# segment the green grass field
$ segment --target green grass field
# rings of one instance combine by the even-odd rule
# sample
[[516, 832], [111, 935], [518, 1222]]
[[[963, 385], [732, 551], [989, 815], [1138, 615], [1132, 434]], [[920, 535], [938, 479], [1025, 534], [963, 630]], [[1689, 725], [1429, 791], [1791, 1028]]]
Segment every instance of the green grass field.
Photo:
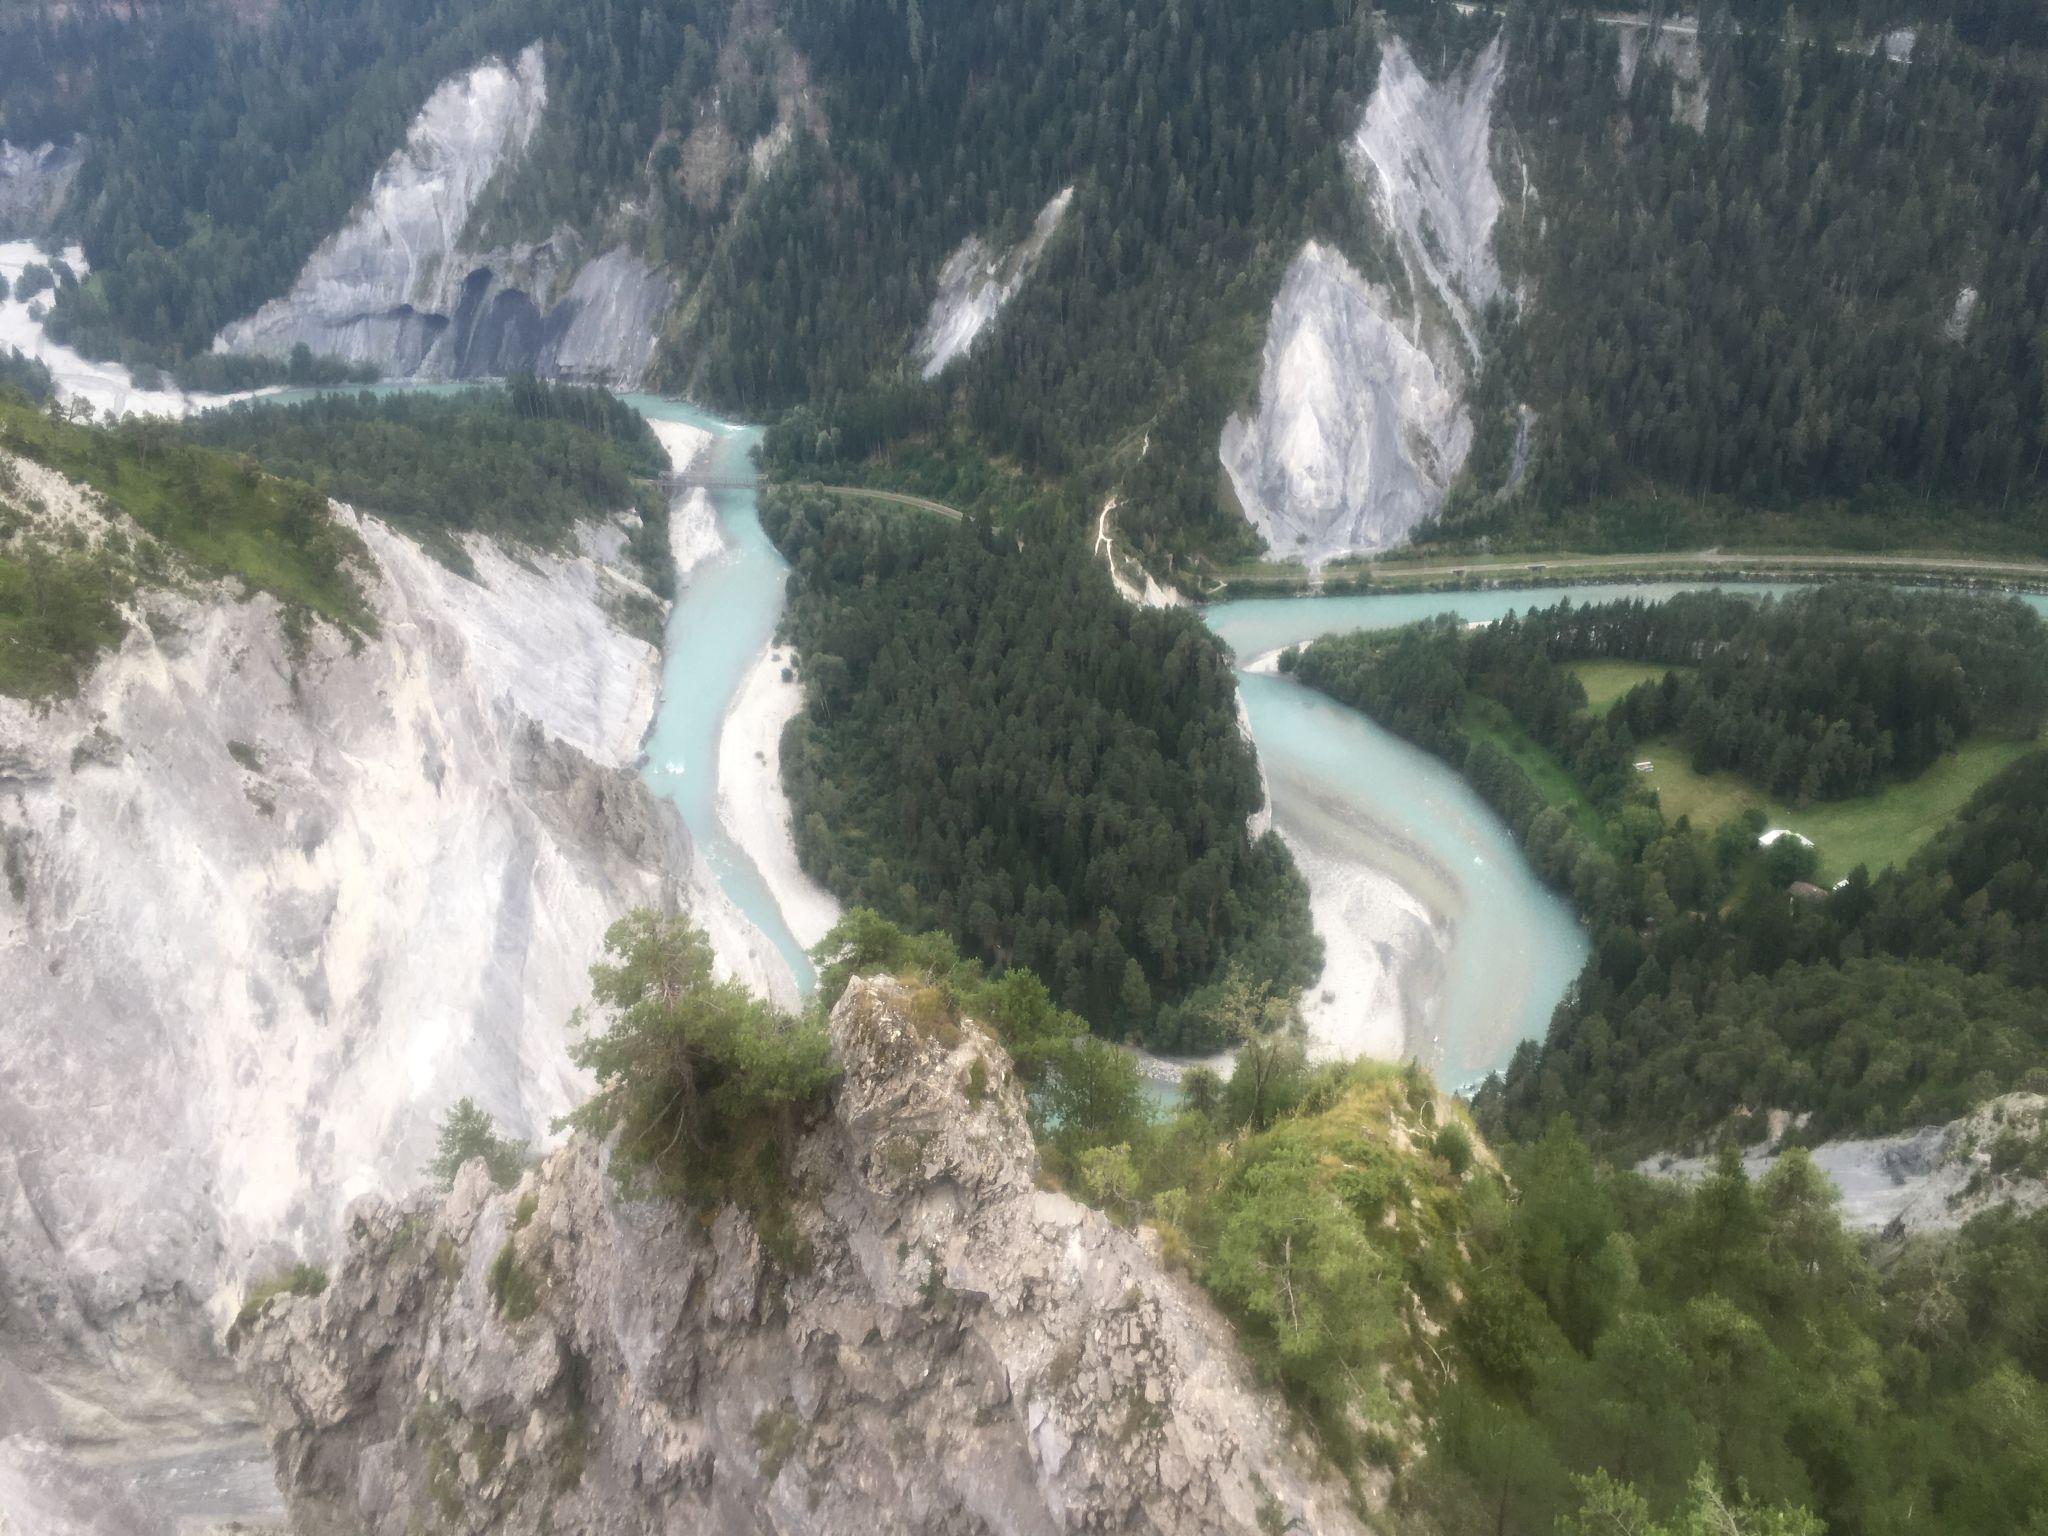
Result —
[[1602, 820], [1572, 775], [1508, 715], [1504, 707], [1492, 700], [1470, 695], [1463, 726], [1469, 738], [1493, 742], [1520, 767], [1548, 803], [1566, 810], [1584, 836], [1597, 843], [1605, 838]]
[[1619, 699], [1643, 682], [1661, 680], [1668, 672], [1682, 669], [1658, 664], [1605, 660], [1590, 660], [1568, 663], [1565, 669], [1579, 679], [1587, 694], [1589, 712], [1597, 717], [1605, 715]]
[[1818, 847], [1821, 872], [1829, 881], [1840, 877], [1861, 862], [1873, 873], [1904, 860], [1955, 815], [1978, 787], [2017, 758], [2040, 748], [2041, 741], [1983, 736], [1971, 738], [1915, 780], [1892, 785], [1876, 794], [1797, 809], [1771, 798], [1732, 773], [1698, 774], [1692, 770], [1686, 750], [1674, 740], [1664, 737], [1639, 744], [1639, 754], [1656, 765], [1642, 779], [1657, 791], [1667, 819], [1689, 816], [1695, 825], [1710, 830], [1754, 807], [1761, 807], [1772, 826], [1787, 827], [1812, 839]]

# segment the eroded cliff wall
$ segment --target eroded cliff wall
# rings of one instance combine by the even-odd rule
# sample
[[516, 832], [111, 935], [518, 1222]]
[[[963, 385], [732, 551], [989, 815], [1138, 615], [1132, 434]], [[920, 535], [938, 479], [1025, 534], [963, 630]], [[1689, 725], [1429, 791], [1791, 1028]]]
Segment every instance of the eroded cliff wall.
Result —
[[[584, 1092], [565, 1047], [606, 927], [629, 907], [689, 902], [752, 984], [770, 985], [731, 937], [745, 927], [693, 854], [674, 808], [653, 798], [634, 767], [656, 699], [658, 653], [612, 618], [632, 584], [616, 527], [586, 529], [581, 551], [553, 554], [470, 544], [475, 579], [459, 575], [377, 520], [345, 512], [367, 544], [376, 633], [355, 638], [286, 620], [275, 603], [188, 578], [137, 595], [127, 639], [89, 674], [76, 698], [38, 704], [0, 698], [0, 998], [6, 999], [6, 1052], [0, 1052], [0, 1428], [112, 1435], [112, 1417], [204, 1419], [189, 1407], [246, 1280], [331, 1244], [341, 1208], [358, 1193], [412, 1187], [450, 1102], [472, 1095], [514, 1136], [537, 1137]], [[140, 532], [46, 470], [17, 460], [24, 483], [95, 538]], [[16, 1369], [62, 1392], [16, 1398], [7, 1381]]]
[[1256, 407], [1226, 423], [1219, 453], [1242, 507], [1275, 556], [1318, 567], [1335, 557], [1394, 546], [1437, 509], [1470, 448], [1473, 428], [1463, 400], [1481, 350], [1481, 316], [1501, 285], [1491, 240], [1502, 202], [1493, 172], [1492, 111], [1505, 57], [1498, 37], [1464, 67], [1439, 82], [1427, 80], [1399, 38], [1389, 38], [1382, 53], [1379, 77], [1349, 152], [1377, 223], [1401, 265], [1407, 293], [1365, 279], [1340, 253], [1312, 241], [1287, 271], [1269, 325]]
[[475, 250], [464, 235], [485, 187], [524, 153], [547, 104], [542, 48], [535, 43], [510, 62], [492, 59], [442, 84], [423, 106], [403, 145], [383, 167], [349, 222], [315, 250], [290, 292], [222, 331], [215, 350], [283, 357], [302, 342], [316, 354], [376, 365], [390, 376], [448, 380], [519, 372], [637, 386], [651, 360], [656, 330], [675, 293], [672, 281], [625, 247], [591, 252], [580, 234], [564, 229], [537, 243]]

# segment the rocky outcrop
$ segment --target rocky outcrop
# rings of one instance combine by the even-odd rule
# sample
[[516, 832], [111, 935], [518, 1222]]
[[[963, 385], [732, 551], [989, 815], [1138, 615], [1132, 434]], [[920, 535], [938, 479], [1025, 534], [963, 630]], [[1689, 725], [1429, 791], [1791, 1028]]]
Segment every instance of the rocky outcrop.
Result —
[[583, 238], [565, 229], [540, 242], [482, 250], [469, 247], [464, 234], [484, 188], [518, 162], [538, 125], [547, 99], [541, 47], [535, 43], [510, 63], [492, 59], [439, 87], [422, 107], [402, 148], [383, 166], [353, 218], [313, 254], [290, 292], [221, 332], [215, 350], [282, 357], [301, 342], [317, 354], [376, 365], [390, 376], [448, 380], [526, 372], [629, 386], [639, 384], [652, 355], [656, 330], [675, 293], [670, 279], [623, 246], [592, 254]]
[[85, 157], [81, 143], [19, 146], [0, 140], [0, 238], [15, 239], [44, 235], [51, 227]]
[[439, 1528], [564, 1535], [685, 1530], [754, 1533], [1352, 1532], [1361, 1529], [1342, 1488], [1315, 1472], [1279, 1403], [1254, 1385], [1225, 1325], [1189, 1283], [1162, 1268], [1154, 1241], [1039, 1185], [1019, 1088], [1001, 1048], [979, 1025], [934, 1013], [896, 981], [855, 981], [830, 1020], [843, 1074], [827, 1115], [790, 1151], [791, 1204], [771, 1245], [746, 1215], [625, 1199], [596, 1144], [575, 1139], [512, 1192], [498, 1193], [472, 1164], [447, 1200], [363, 1201], [350, 1212], [350, 1244], [323, 1295], [274, 1301], [241, 1347], [240, 1361], [270, 1420], [280, 1478], [300, 1532], [382, 1536]]
[[967, 353], [979, 335], [1027, 281], [1072, 203], [1072, 186], [1056, 194], [1037, 215], [1031, 233], [1007, 250], [993, 250], [980, 235], [968, 236], [943, 265], [930, 311], [913, 349], [926, 379], [936, 378], [951, 362]]
[[1708, 86], [1702, 70], [1698, 20], [1694, 16], [1652, 22], [1644, 17], [1623, 17], [1612, 19], [1618, 49], [1616, 78], [1624, 96], [1633, 91], [1635, 79], [1645, 61], [1668, 68], [1671, 77], [1670, 102], [1672, 116], [1696, 129], [1704, 129], [1708, 108]]
[[1340, 555], [1388, 548], [1437, 509], [1470, 448], [1473, 428], [1462, 401], [1481, 348], [1480, 318], [1501, 284], [1491, 240], [1502, 202], [1492, 169], [1491, 109], [1503, 68], [1503, 44], [1496, 38], [1462, 71], [1437, 84], [1425, 79], [1398, 38], [1382, 51], [1378, 81], [1350, 150], [1351, 161], [1406, 278], [1407, 297], [1365, 279], [1336, 251], [1312, 241], [1284, 277], [1267, 333], [1257, 408], [1226, 423], [1219, 453], [1243, 510], [1277, 557], [1318, 566]]
[[[1829, 1141], [1809, 1149], [1813, 1164], [1833, 1181], [1841, 1197], [1840, 1216], [1851, 1230], [1913, 1232], [1951, 1230], [1992, 1205], [2011, 1203], [2022, 1211], [2048, 1206], [2048, 1183], [2039, 1174], [2039, 1153], [2031, 1170], [2006, 1155], [2027, 1146], [2048, 1147], [2048, 1095], [2016, 1092], [1989, 1100], [1970, 1113], [1951, 1122], [1886, 1136]], [[1642, 1161], [1640, 1171], [1662, 1177], [1697, 1178], [1712, 1170], [1711, 1158], [1659, 1156]], [[1759, 1178], [1777, 1160], [1779, 1141], [1801, 1121], [1777, 1111], [1769, 1143], [1743, 1157], [1750, 1176]]]

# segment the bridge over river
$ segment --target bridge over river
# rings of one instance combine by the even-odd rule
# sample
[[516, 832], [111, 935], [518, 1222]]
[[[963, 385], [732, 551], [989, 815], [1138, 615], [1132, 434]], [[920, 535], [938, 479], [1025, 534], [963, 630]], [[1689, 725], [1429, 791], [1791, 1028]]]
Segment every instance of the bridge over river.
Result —
[[[932, 500], [905, 493], [857, 486], [833, 485], [816, 482], [788, 482], [794, 488], [887, 502], [928, 512], [955, 521], [962, 521], [963, 515], [959, 510]], [[756, 476], [696, 470], [685, 470], [662, 476], [663, 487], [671, 496], [698, 487], [712, 492], [758, 490], [762, 483]]]

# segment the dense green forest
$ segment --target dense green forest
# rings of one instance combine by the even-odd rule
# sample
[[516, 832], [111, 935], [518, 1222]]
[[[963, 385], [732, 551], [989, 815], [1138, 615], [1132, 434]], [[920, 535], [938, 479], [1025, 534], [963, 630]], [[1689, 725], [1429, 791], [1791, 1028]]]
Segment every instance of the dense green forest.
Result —
[[[633, 0], [282, 0], [256, 25], [192, 4], [39, 8], [0, 19], [0, 48], [35, 63], [0, 91], [0, 132], [17, 141], [84, 132], [92, 152], [61, 223], [84, 241], [93, 277], [55, 295], [54, 329], [84, 349], [162, 365], [194, 359], [220, 324], [282, 290], [314, 244], [337, 225], [434, 83], [486, 54], [544, 41], [551, 107], [526, 157], [486, 193], [471, 235], [494, 240], [606, 225], [629, 203], [626, 236], [681, 277], [688, 295], [662, 341], [662, 383], [757, 419], [797, 407], [783, 462], [844, 465], [954, 431], [1039, 478], [1119, 491], [1124, 538], [1152, 561], [1250, 552], [1251, 535], [1218, 485], [1216, 434], [1250, 393], [1268, 305], [1287, 261], [1309, 236], [1336, 242], [1367, 275], [1402, 289], [1342, 151], [1375, 80], [1377, 21], [1347, 0], [1017, 2], [794, 0], [774, 18], [715, 0], [652, 9]], [[1533, 196], [1509, 200], [1497, 244], [1526, 307], [1490, 316], [1475, 455], [1437, 537], [1659, 547], [1678, 537], [2039, 547], [2048, 415], [2048, 269], [2039, 242], [2048, 53], [2027, 0], [1852, 0], [1795, 7], [1753, 0], [1708, 15], [1699, 43], [1708, 107], [1700, 127], [1673, 116], [1666, 71], [1648, 63], [1620, 88], [1617, 31], [1553, 0], [1523, 0], [1493, 17], [1410, 3], [1391, 18], [1432, 73], [1450, 68], [1498, 25], [1507, 28], [1509, 70], [1496, 118], [1528, 169]], [[908, 353], [943, 259], [970, 233], [1007, 245], [1053, 193], [1073, 184], [1076, 201], [1038, 271], [971, 357], [933, 386], [915, 380]], [[1517, 492], [1501, 497], [1522, 404], [1534, 407], [1535, 453]], [[1863, 46], [1893, 24], [1919, 29], [1910, 66]], [[769, 175], [749, 170], [749, 149], [779, 125], [791, 140]]]
[[325, 495], [383, 516], [461, 563], [462, 555], [448, 534], [477, 531], [545, 550], [566, 547], [575, 523], [634, 509], [641, 520], [631, 546], [653, 591], [665, 597], [673, 591], [666, 496], [656, 483], [669, 461], [641, 415], [603, 390], [524, 379], [445, 395], [406, 393], [331, 395], [289, 405], [246, 403], [199, 415], [181, 425], [182, 436], [208, 447], [248, 455], [274, 473], [310, 483]]
[[1731, 1159], [1694, 1187], [1603, 1169], [1567, 1119], [1492, 1158], [1419, 1068], [1366, 1063], [1309, 1067], [1294, 998], [1237, 979], [1206, 1002], [1215, 1035], [1242, 1042], [1229, 1079], [1195, 1069], [1171, 1113], [1150, 1112], [1130, 1058], [1102, 1046], [1024, 969], [990, 978], [941, 934], [909, 937], [871, 912], [854, 910], [821, 946], [820, 1009], [856, 974], [898, 974], [917, 987], [918, 1006], [964, 1013], [991, 1027], [1015, 1056], [1050, 1177], [1120, 1220], [1151, 1224], [1166, 1262], [1190, 1272], [1231, 1320], [1255, 1365], [1284, 1391], [1323, 1450], [1360, 1480], [1388, 1478], [1391, 1529], [1494, 1536], [1660, 1531], [1649, 1522], [1732, 1509], [1743, 1518], [1675, 1530], [1800, 1535], [2023, 1530], [2048, 1514], [2048, 1304], [2033, 1277], [2048, 1254], [2048, 1213], [1986, 1212], [1955, 1233], [1864, 1246], [1841, 1228], [1827, 1181], [1796, 1151], [1758, 1181]]
[[[1646, 1151], [1734, 1130], [1760, 1137], [1763, 1109], [1809, 1111], [1808, 1136], [1882, 1132], [1960, 1115], [1991, 1093], [2039, 1082], [2048, 1006], [2030, 944], [2048, 938], [2038, 869], [2048, 868], [2048, 826], [2024, 807], [2043, 790], [2048, 754], [2027, 755], [1978, 792], [1950, 829], [1876, 879], [1860, 869], [1824, 900], [1788, 898], [1788, 887], [1812, 877], [1816, 855], [1789, 837], [1758, 847], [1759, 816], [1709, 830], [1666, 818], [1632, 769], [1632, 718], [1666, 720], [1673, 699], [1691, 697], [1707, 753], [1757, 737], [1769, 745], [1755, 757], [1774, 776], [1781, 760], [1854, 762], [1864, 743], [1889, 772], [1907, 772], [1966, 731], [1994, 721], [2031, 735], [2042, 716], [2042, 621], [2023, 604], [1873, 589], [1819, 590], [1771, 603], [1700, 594], [1663, 613], [1632, 601], [1543, 610], [1470, 631], [1447, 619], [1394, 631], [1330, 637], [1283, 661], [1294, 673], [1456, 764], [1517, 834], [1538, 872], [1571, 895], [1594, 935], [1594, 954], [1540, 1044], [1528, 1043], [1476, 1100], [1488, 1128], [1526, 1139], [1569, 1110], [1603, 1143]], [[1617, 655], [1694, 668], [1646, 683], [1596, 717], [1567, 661]], [[1568, 776], [1574, 796], [1548, 794], [1501, 744], [1502, 726], [1522, 733]], [[1836, 690], [1824, 705], [1802, 694], [1811, 673]], [[1713, 691], [1723, 656], [1743, 685]], [[1923, 721], [1896, 713], [1902, 700], [1929, 711]]]
[[[2047, 215], [2040, 171], [2048, 152], [2048, 53], [1990, 55], [1925, 26], [1909, 68], [1829, 40], [1793, 40], [1775, 31], [1776, 5], [1707, 13], [1697, 45], [1709, 102], [1699, 128], [1673, 117], [1668, 72], [1645, 65], [1624, 92], [1617, 71], [1618, 32], [1561, 5], [1525, 5], [1506, 13], [1509, 71], [1501, 95], [1541, 195], [1522, 212], [1511, 203], [1498, 241], [1535, 296], [1519, 316], [1497, 315], [1472, 481], [1442, 517], [1444, 534], [1542, 539], [1552, 523], [1583, 524], [1589, 499], [1653, 549], [1708, 496], [1728, 496], [1741, 508], [1844, 507], [1858, 523], [1965, 524], [1965, 514], [2008, 519], [2036, 553], [2048, 452], [2048, 253], [2034, 237]], [[1544, 422], [1524, 493], [1501, 501], [1482, 494], [1506, 474], [1516, 404], [1526, 400]], [[1970, 7], [1969, 34], [2001, 39], [2017, 31], [2021, 8]], [[1799, 7], [1802, 24], [1903, 11], [1903, 7]]]
[[[1423, 745], [1445, 751], [1462, 724], [1456, 707], [1469, 689], [1496, 701], [1586, 783], [1611, 797], [1639, 742], [1669, 733], [1689, 749], [1696, 772], [1732, 771], [1798, 804], [1862, 794], [1890, 779], [1914, 777], [1977, 730], [2031, 739], [2048, 716], [2048, 627], [2022, 602], [1840, 585], [1762, 601], [1714, 590], [1532, 611], [1471, 632], [1444, 624], [1385, 636], [1360, 635], [1317, 647], [1301, 659], [1301, 679], [1365, 707]], [[1660, 679], [1645, 680], [1597, 717], [1587, 711], [1584, 688], [1560, 662], [1619, 659], [1669, 667]]]
[[1023, 965], [1045, 977], [1059, 1001], [1105, 1029], [1173, 1050], [1211, 1048], [1202, 1001], [1234, 963], [1259, 980], [1298, 989], [1320, 969], [1303, 885], [1278, 837], [1250, 838], [1245, 824], [1263, 798], [1256, 760], [1238, 725], [1234, 682], [1220, 646], [1189, 612], [1134, 609], [1073, 533], [1072, 514], [1035, 502], [1015, 507], [1002, 527], [978, 516], [963, 524], [783, 489], [763, 497], [762, 522], [792, 563], [787, 635], [801, 653], [807, 706], [784, 740], [782, 757], [802, 863], [844, 899], [877, 908], [907, 926], [939, 929], [994, 965]]

